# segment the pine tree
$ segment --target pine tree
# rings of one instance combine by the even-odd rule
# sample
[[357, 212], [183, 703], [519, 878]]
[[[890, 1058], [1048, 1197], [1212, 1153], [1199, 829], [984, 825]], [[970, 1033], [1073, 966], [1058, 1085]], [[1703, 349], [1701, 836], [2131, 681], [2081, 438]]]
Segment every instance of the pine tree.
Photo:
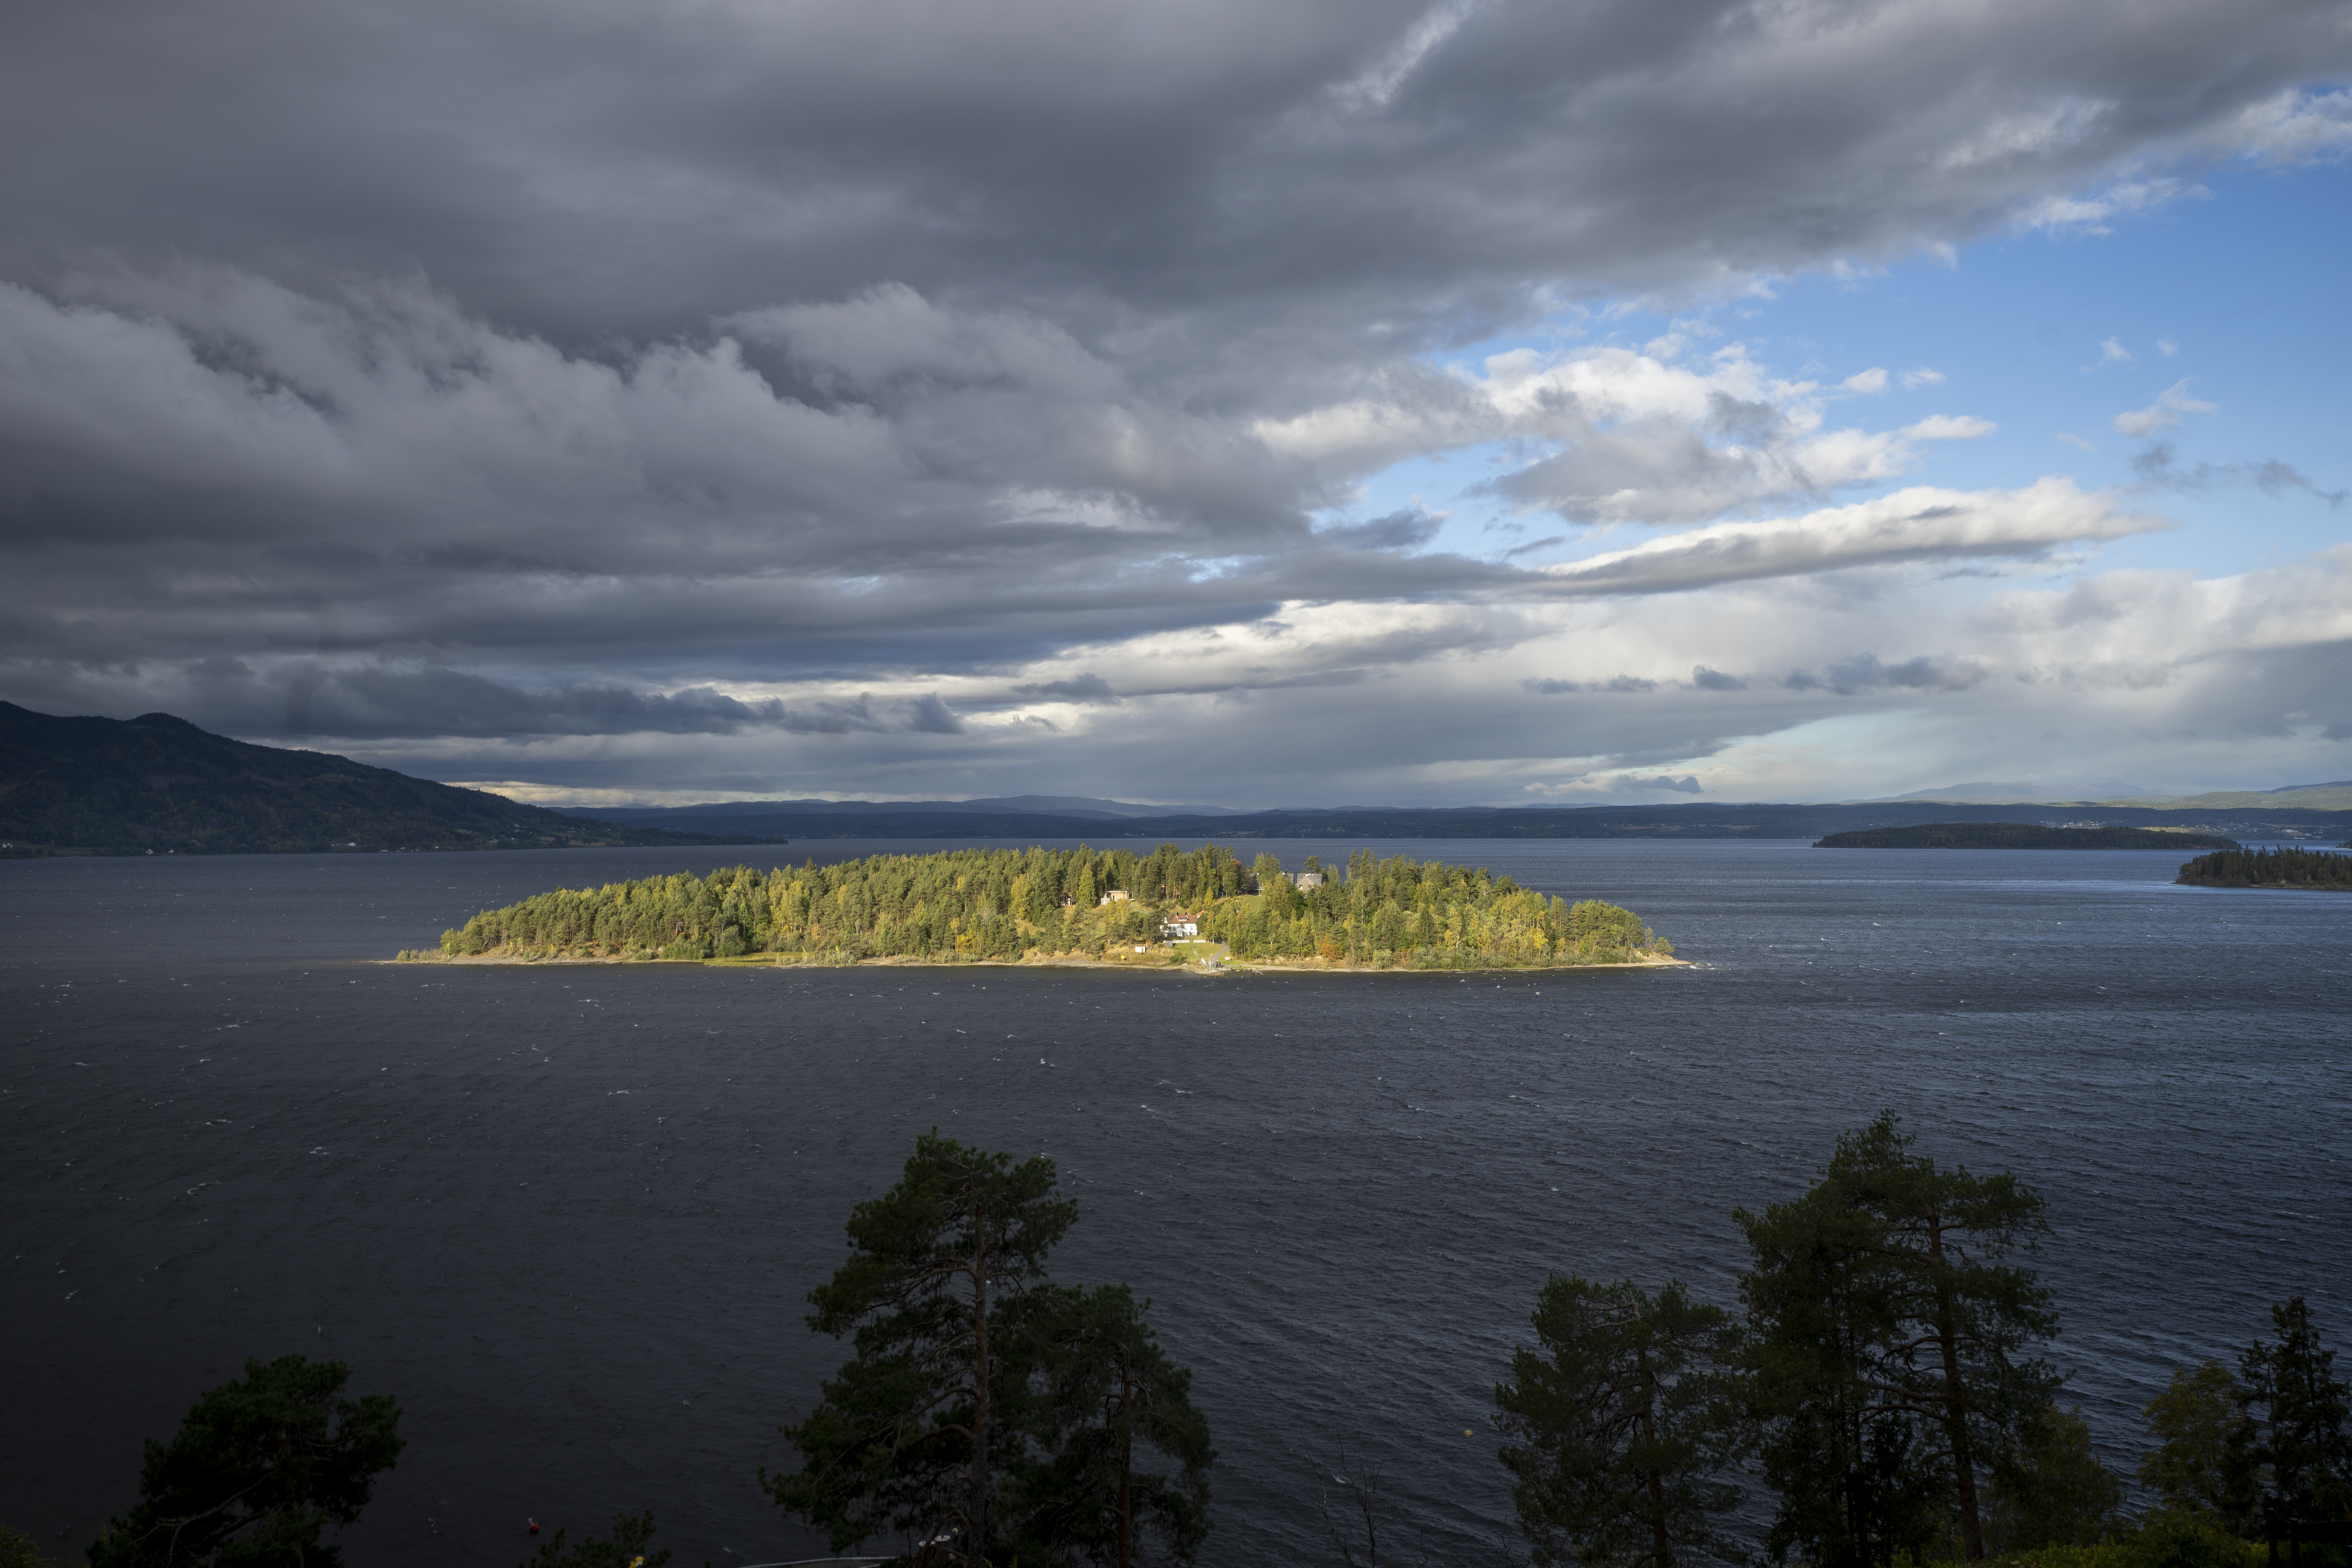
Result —
[[2352, 1513], [2352, 1431], [2348, 1431], [2347, 1383], [2332, 1374], [2333, 1352], [2322, 1349], [2305, 1299], [2299, 1295], [2272, 1308], [2275, 1336], [2270, 1343], [2256, 1342], [2240, 1358], [2243, 1394], [2250, 1415], [2255, 1412], [2250, 1454], [2261, 1489], [2264, 1519], [2273, 1534], [2299, 1522], [2340, 1520]]
[[1513, 1378], [1495, 1390], [1501, 1426], [1510, 1438], [1500, 1457], [1515, 1478], [1513, 1496], [1520, 1528], [1542, 1567], [1673, 1568], [1694, 1554], [1728, 1556], [1718, 1525], [1738, 1501], [1738, 1490], [1719, 1479], [1734, 1457], [1736, 1415], [1714, 1362], [1729, 1323], [1722, 1310], [1691, 1300], [1681, 1282], [1670, 1282], [1653, 1297], [1630, 1280], [1606, 1283], [1555, 1276], [1546, 1283], [1531, 1319], [1542, 1351], [1521, 1348], [1513, 1355]]
[[[1985, 1555], [1979, 1480], [1996, 1457], [2020, 1444], [2053, 1398], [2061, 1380], [2032, 1350], [2056, 1331], [2048, 1293], [2031, 1270], [2005, 1261], [2046, 1233], [2043, 1199], [2005, 1173], [1983, 1178], [1914, 1155], [1892, 1112], [1841, 1140], [1819, 1183], [1798, 1202], [1740, 1216], [1757, 1259], [1743, 1283], [1754, 1331], [1754, 1390], [1791, 1468], [1775, 1479], [1785, 1501], [1775, 1542], [1829, 1563], [1885, 1563], [1940, 1512], [1970, 1558]], [[1800, 1521], [1830, 1497], [1843, 1499], [1843, 1524]], [[1775, 1445], [1768, 1440], [1765, 1467], [1772, 1472]]]
[[89, 1552], [93, 1568], [235, 1563], [237, 1568], [337, 1568], [341, 1549], [320, 1539], [328, 1525], [354, 1521], [370, 1499], [375, 1474], [394, 1466], [404, 1445], [398, 1434], [399, 1408], [389, 1395], [341, 1398], [351, 1370], [343, 1363], [290, 1355], [267, 1363], [250, 1359], [241, 1378], [204, 1392], [168, 1446], [150, 1440], [145, 1446], [141, 1498], [127, 1518], [115, 1520]]
[[1002, 1478], [997, 1461], [1019, 1451], [1019, 1433], [996, 1419], [1007, 1373], [992, 1341], [1020, 1331], [1025, 1296], [1045, 1283], [1044, 1258], [1076, 1218], [1076, 1204], [1055, 1197], [1055, 1166], [1043, 1155], [1020, 1163], [942, 1138], [934, 1131], [921, 1136], [898, 1184], [880, 1198], [856, 1205], [847, 1226], [852, 1255], [828, 1283], [811, 1291], [810, 1327], [831, 1335], [853, 1335], [856, 1355], [824, 1387], [824, 1400], [804, 1420], [782, 1429], [804, 1458], [802, 1470], [759, 1478], [779, 1506], [824, 1531], [836, 1552], [883, 1532], [906, 1534], [914, 1563], [947, 1562], [984, 1568]]
[[[1019, 1347], [1024, 1424], [1038, 1446], [1015, 1488], [1014, 1556], [1035, 1564], [1081, 1563], [1124, 1568], [1146, 1560], [1191, 1563], [1207, 1531], [1208, 1470], [1215, 1458], [1205, 1419], [1189, 1400], [1191, 1373], [1166, 1356], [1129, 1286], [1055, 1289], [1033, 1300]], [[1173, 1463], [1172, 1472], [1149, 1468], [1154, 1453]]]

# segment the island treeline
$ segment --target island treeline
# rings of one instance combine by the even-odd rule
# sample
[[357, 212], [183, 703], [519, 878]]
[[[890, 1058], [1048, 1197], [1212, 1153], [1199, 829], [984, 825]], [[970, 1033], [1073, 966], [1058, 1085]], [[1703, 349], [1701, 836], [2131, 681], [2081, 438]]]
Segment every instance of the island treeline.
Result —
[[2321, 850], [2285, 848], [2253, 850], [2236, 848], [2201, 856], [2183, 865], [2175, 879], [2178, 884], [2223, 887], [2352, 889], [2352, 856]]
[[551, 891], [475, 917], [441, 938], [447, 955], [700, 959], [772, 955], [780, 961], [843, 963], [880, 957], [941, 963], [1129, 955], [1175, 931], [1225, 944], [1232, 958], [1298, 960], [1370, 967], [1475, 968], [1620, 963], [1673, 951], [1633, 912], [1599, 900], [1570, 901], [1532, 891], [1487, 870], [1357, 851], [1340, 874], [1311, 855], [1294, 877], [1269, 853], [1246, 867], [1221, 846], [1188, 852], [1165, 843], [1145, 857], [1124, 850], [961, 850], [929, 856], [887, 856], [762, 871], [748, 867]]

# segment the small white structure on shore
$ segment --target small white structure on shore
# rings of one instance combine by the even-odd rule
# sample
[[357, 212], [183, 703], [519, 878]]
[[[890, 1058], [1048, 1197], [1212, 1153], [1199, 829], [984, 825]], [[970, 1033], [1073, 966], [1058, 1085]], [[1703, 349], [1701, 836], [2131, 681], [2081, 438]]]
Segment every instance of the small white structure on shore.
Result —
[[1160, 934], [1165, 938], [1183, 937], [1188, 938], [1196, 937], [1199, 931], [1197, 917], [1193, 915], [1176, 913], [1164, 920], [1160, 927]]

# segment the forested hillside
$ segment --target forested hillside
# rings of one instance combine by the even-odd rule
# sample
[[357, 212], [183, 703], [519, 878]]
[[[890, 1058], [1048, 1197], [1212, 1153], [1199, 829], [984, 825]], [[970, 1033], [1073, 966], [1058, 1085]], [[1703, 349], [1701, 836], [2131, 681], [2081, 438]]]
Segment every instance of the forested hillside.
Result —
[[2352, 855], [2294, 848], [2260, 850], [2231, 849], [2202, 856], [2183, 865], [2175, 881], [2181, 884], [2210, 886], [2352, 889]]
[[160, 711], [127, 721], [95, 716], [58, 717], [0, 701], [0, 854], [188, 854], [535, 847], [745, 842], [578, 818], [491, 794], [421, 779], [329, 753], [257, 745], [206, 731], [185, 721]]
[[785, 961], [842, 963], [885, 956], [938, 962], [1098, 956], [1159, 942], [1166, 921], [1192, 916], [1202, 938], [1229, 944], [1231, 957], [1305, 960], [1379, 967], [1497, 967], [1622, 963], [1673, 951], [1633, 913], [1604, 902], [1549, 898], [1486, 870], [1357, 852], [1342, 875], [1311, 857], [1294, 878], [1269, 854], [1247, 868], [1219, 846], [1188, 853], [1164, 844], [1146, 857], [1121, 850], [963, 850], [922, 857], [880, 856], [828, 866], [761, 871], [747, 867], [545, 893], [504, 909], [482, 912], [443, 936], [443, 952], [454, 955], [720, 958], [772, 953]]

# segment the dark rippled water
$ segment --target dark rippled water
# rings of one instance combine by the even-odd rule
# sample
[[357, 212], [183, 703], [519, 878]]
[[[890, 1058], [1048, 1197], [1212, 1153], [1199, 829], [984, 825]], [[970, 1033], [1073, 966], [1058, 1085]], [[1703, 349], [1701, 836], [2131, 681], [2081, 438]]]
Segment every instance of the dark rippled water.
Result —
[[525, 1516], [579, 1527], [650, 1505], [681, 1563], [775, 1561], [822, 1546], [764, 1504], [753, 1472], [792, 1460], [774, 1426], [801, 1414], [841, 1350], [803, 1327], [803, 1293], [840, 1261], [848, 1205], [889, 1184], [919, 1129], [1055, 1159], [1084, 1211], [1056, 1272], [1135, 1284], [1195, 1382], [1221, 1449], [1211, 1563], [1328, 1562], [1318, 1500], [1342, 1449], [1385, 1470], [1401, 1537], [1441, 1564], [1499, 1563], [1511, 1539], [1490, 1394], [1547, 1270], [1683, 1278], [1727, 1304], [1741, 1256], [1731, 1212], [1800, 1190], [1836, 1134], [1892, 1106], [1939, 1159], [2014, 1170], [2050, 1195], [2059, 1237], [2043, 1262], [2066, 1319], [2058, 1353], [2114, 1464], [2129, 1462], [2138, 1406], [2172, 1367], [2252, 1339], [2273, 1299], [2305, 1292], [2336, 1345], [2352, 1352], [2350, 897], [2173, 888], [2174, 856], [1813, 850], [1799, 843], [1453, 843], [1380, 847], [1490, 865], [1539, 889], [1633, 907], [1701, 966], [1672, 973], [1185, 979], [1055, 971], [701, 971], [666, 966], [443, 971], [364, 963], [528, 892], [679, 868], [668, 852], [1, 862], [0, 1058], [0, 1514], [71, 1560], [135, 1491], [141, 1446], [250, 1355], [332, 1354], [403, 1404], [410, 1447], [347, 1545], [353, 1564], [509, 1564], [526, 1555]]

